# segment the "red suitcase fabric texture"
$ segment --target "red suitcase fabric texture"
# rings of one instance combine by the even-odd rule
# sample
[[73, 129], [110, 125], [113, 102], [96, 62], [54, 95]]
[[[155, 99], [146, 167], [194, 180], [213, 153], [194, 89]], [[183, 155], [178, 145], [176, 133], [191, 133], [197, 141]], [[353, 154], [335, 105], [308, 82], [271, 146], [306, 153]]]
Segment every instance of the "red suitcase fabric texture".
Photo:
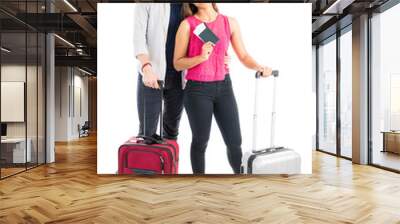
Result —
[[154, 144], [145, 144], [143, 139], [139, 137], [133, 137], [120, 146], [118, 154], [119, 165], [118, 168], [118, 174], [178, 174], [179, 156], [179, 146], [175, 140], [168, 140], [164, 139], [162, 142]]

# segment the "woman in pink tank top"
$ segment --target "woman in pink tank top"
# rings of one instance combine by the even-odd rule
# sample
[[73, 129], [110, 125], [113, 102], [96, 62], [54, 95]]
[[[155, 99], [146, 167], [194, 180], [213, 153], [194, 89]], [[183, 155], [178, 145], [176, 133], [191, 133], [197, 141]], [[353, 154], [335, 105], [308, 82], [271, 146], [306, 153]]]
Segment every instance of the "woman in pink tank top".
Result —
[[[242, 143], [239, 119], [238, 110], [229, 75], [229, 70], [224, 61], [231, 42], [234, 50], [239, 59], [247, 68], [262, 72], [264, 77], [270, 76], [272, 71], [268, 67], [259, 65], [247, 52], [244, 46], [238, 24], [236, 20], [219, 13], [216, 3], [183, 3], [183, 12], [186, 19], [181, 23], [177, 33], [174, 54], [174, 67], [179, 71], [187, 70], [186, 77], [188, 81], [185, 90], [184, 103], [192, 132], [191, 155], [191, 159], [192, 169], [194, 174], [200, 174], [205, 173], [205, 152], [210, 135], [213, 114], [214, 115], [222, 135], [227, 148], [228, 159], [234, 173], [240, 173], [242, 154], [241, 143]], [[217, 36], [219, 40], [215, 45], [209, 42], [205, 43], [196, 35], [193, 32], [197, 26], [203, 23]]]

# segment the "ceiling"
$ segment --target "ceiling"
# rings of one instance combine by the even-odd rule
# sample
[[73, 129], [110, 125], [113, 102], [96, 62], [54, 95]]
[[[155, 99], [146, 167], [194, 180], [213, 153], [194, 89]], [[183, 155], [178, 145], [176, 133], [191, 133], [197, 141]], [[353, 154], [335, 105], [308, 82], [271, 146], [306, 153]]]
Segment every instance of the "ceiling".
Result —
[[330, 1], [322, 0], [313, 1], [312, 34], [313, 38], [313, 44], [317, 44], [336, 33], [339, 30], [344, 28], [352, 23], [353, 17], [357, 17], [363, 13], [374, 12], [381, 6], [391, 0], [328, 0]]
[[[55, 38], [55, 43], [56, 65], [65, 66], [78, 66], [96, 75], [97, 41], [97, 3], [102, 1], [88, 0], [48, 0], [46, 5], [46, 0], [22, 0], [0, 0], [0, 20], [3, 39], [2, 44], [13, 51], [3, 57], [10, 59], [23, 58], [20, 56], [25, 55], [25, 31], [39, 33], [48, 32], [53, 32], [58, 35]], [[31, 58], [30, 52], [33, 54], [36, 48], [29, 43], [27, 46], [28, 58]]]
[[[27, 27], [40, 32], [55, 32], [60, 38], [56, 37], [56, 65], [67, 65], [84, 67], [96, 73], [97, 42], [97, 3], [114, 2], [139, 2], [126, 0], [121, 1], [113, 0], [48, 0], [47, 8], [45, 0], [20, 1], [16, 0], [1, 0], [0, 5], [0, 20], [3, 32], [11, 32], [15, 33], [25, 29]], [[292, 3], [312, 3], [312, 35], [314, 44], [335, 33], [337, 28], [341, 26], [345, 26], [351, 23], [352, 17], [364, 12], [376, 8], [389, 0], [278, 0], [256, 0], [251, 2]], [[9, 37], [15, 41], [20, 41], [18, 37], [16, 39]]]

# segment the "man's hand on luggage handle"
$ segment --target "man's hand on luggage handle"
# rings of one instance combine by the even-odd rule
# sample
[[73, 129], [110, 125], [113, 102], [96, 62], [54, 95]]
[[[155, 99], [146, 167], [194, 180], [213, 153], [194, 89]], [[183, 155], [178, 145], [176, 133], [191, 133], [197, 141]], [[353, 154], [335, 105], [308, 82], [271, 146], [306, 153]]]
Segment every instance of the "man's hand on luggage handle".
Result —
[[156, 89], [159, 89], [159, 85], [157, 81], [158, 81], [158, 76], [155, 74], [154, 73], [151, 66], [145, 66], [143, 69], [143, 75], [142, 79], [145, 86]]

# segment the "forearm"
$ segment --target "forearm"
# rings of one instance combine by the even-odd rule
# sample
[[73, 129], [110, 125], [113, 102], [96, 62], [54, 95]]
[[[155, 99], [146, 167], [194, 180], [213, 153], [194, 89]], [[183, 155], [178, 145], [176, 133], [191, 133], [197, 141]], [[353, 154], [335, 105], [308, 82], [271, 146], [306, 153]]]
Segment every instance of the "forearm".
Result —
[[149, 4], [138, 4], [135, 8], [134, 32], [133, 34], [134, 54], [136, 58], [140, 61], [141, 65], [150, 61], [149, 56], [148, 48], [147, 43], [148, 39], [147, 41], [148, 19], [149, 21], [148, 5]]
[[199, 55], [200, 56], [190, 57], [183, 57], [175, 60], [174, 62], [174, 66], [177, 71], [181, 71], [192, 68], [193, 67], [200, 64], [205, 61], [204, 58]]
[[244, 56], [245, 57], [239, 58], [239, 59], [243, 65], [250, 69], [254, 70], [258, 70], [261, 66], [249, 55], [248, 54]]

